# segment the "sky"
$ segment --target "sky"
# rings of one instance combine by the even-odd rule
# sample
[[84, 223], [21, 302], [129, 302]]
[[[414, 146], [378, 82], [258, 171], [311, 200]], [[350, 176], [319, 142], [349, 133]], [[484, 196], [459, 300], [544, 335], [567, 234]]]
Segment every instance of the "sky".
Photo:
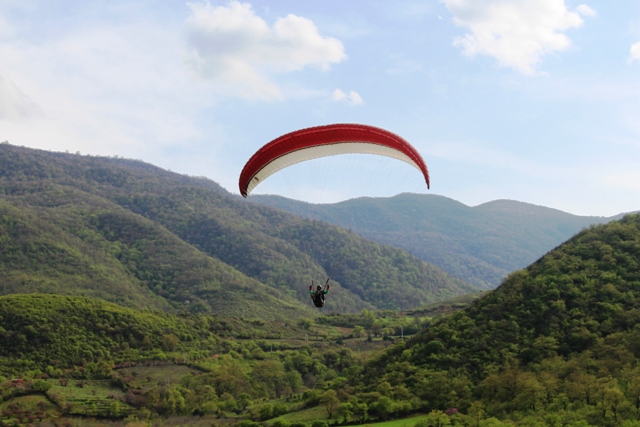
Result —
[[384, 128], [405, 138], [422, 154], [431, 175], [431, 189], [427, 189], [417, 169], [396, 160], [366, 155], [334, 157], [298, 164], [265, 180], [254, 192], [275, 194], [316, 203], [330, 203], [364, 195], [385, 197], [404, 192], [442, 195], [472, 206], [499, 199], [510, 199], [558, 209], [574, 214], [608, 216], [640, 209], [640, 3], [636, 0], [403, 0], [245, 1], [105, 0], [0, 0], [0, 142], [54, 151], [138, 159], [178, 173], [209, 178], [238, 195], [238, 177], [246, 161], [257, 149], [276, 137], [301, 128], [336, 123], [361, 123]]

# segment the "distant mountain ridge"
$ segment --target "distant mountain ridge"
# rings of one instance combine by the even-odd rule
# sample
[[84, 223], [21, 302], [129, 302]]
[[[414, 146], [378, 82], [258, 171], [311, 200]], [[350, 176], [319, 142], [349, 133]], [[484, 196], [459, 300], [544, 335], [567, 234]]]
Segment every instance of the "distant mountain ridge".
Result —
[[511, 200], [498, 200], [471, 207], [443, 196], [404, 193], [390, 198], [359, 198], [333, 204], [312, 204], [270, 195], [250, 195], [250, 201], [286, 210], [306, 218], [321, 220], [353, 231], [367, 238], [403, 249], [423, 260], [438, 266], [448, 273], [483, 289], [494, 289], [510, 272], [523, 268], [589, 225], [609, 222], [623, 216], [603, 217], [577, 216], [559, 210]]
[[332, 293], [340, 296], [328, 299], [326, 311], [355, 312], [364, 309], [393, 309], [410, 308], [470, 292], [475, 288], [396, 248], [379, 244], [325, 223], [303, 219], [279, 210], [251, 203], [229, 193], [211, 180], [180, 175], [134, 160], [64, 154], [0, 144], [0, 278], [0, 294], [40, 292], [99, 298], [131, 307], [255, 317], [265, 319], [287, 319], [314, 316], [319, 312], [311, 307], [307, 287], [312, 279], [323, 281], [329, 276], [332, 280]]

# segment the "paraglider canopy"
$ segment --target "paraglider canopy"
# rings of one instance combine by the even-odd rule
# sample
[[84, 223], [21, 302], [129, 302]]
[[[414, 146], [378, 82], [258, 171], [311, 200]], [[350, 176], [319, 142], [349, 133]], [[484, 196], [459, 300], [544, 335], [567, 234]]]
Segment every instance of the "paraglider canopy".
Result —
[[260, 183], [273, 174], [289, 166], [308, 160], [334, 155], [355, 153], [380, 155], [395, 158], [411, 165], [418, 169], [423, 175], [428, 188], [430, 184], [428, 171], [425, 163], [418, 151], [404, 139], [393, 133], [377, 127], [359, 124], [332, 124], [324, 126], [313, 127], [299, 130], [281, 136], [268, 143], [261, 148], [251, 157], [242, 170], [239, 181], [240, 193], [245, 197]]

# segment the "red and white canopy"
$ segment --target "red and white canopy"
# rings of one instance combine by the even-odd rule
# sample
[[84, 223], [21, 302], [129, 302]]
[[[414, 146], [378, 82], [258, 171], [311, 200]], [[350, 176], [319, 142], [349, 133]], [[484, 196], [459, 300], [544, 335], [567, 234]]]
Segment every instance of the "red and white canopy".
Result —
[[297, 130], [279, 137], [260, 148], [249, 160], [244, 167], [240, 175], [239, 184], [240, 193], [245, 197], [260, 183], [273, 174], [289, 166], [308, 160], [334, 155], [355, 153], [380, 155], [395, 158], [411, 165], [420, 170], [424, 177], [428, 188], [430, 186], [428, 170], [424, 161], [416, 149], [400, 136], [380, 128], [359, 124], [334, 124]]

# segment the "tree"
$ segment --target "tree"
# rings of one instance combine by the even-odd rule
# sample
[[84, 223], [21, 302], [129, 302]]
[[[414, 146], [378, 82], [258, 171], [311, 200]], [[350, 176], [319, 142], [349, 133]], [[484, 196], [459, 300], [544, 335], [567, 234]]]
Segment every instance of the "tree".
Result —
[[290, 427], [290, 423], [287, 420], [283, 419], [279, 418], [281, 419], [276, 419], [272, 424], [271, 422], [270, 427]]
[[240, 409], [240, 411], [244, 411], [247, 407], [252, 401], [253, 400], [251, 396], [247, 393], [241, 393], [238, 397], [236, 401], [237, 401], [238, 409]]
[[594, 395], [595, 394], [596, 403], [601, 412], [603, 419], [606, 419], [607, 413], [609, 409], [614, 417], [614, 422], [617, 424], [618, 409], [620, 405], [625, 399], [624, 394], [621, 392], [615, 379], [610, 377], [606, 378], [599, 378], [597, 384]]
[[368, 407], [367, 403], [361, 400], [354, 396], [353, 396], [348, 400], [352, 405], [352, 413], [356, 421], [361, 422], [366, 422], [368, 414]]
[[535, 411], [539, 409], [539, 404], [545, 400], [546, 393], [543, 385], [539, 382], [534, 374], [527, 372], [520, 373], [518, 380], [519, 383], [517, 393], [514, 397], [514, 403], [522, 409]]
[[627, 398], [635, 408], [636, 412], [636, 416], [640, 415], [640, 368], [637, 367], [629, 372], [625, 372], [624, 376], [629, 379], [626, 389], [625, 393]]
[[120, 415], [120, 411], [121, 411], [119, 402], [116, 400], [115, 400], [111, 402], [109, 409], [109, 415], [114, 417], [118, 417]]
[[570, 387], [569, 389], [574, 397], [578, 399], [583, 398], [585, 403], [590, 406], [593, 402], [593, 396], [596, 388], [597, 378], [593, 375], [584, 372], [580, 370], [573, 373], [570, 377]]
[[393, 400], [386, 396], [381, 396], [377, 402], [373, 403], [370, 407], [371, 411], [377, 416], [383, 420], [387, 420], [393, 411]]
[[481, 421], [485, 419], [485, 408], [482, 402], [477, 401], [472, 403], [467, 412], [468, 415], [471, 419], [474, 427], [479, 427], [481, 422]]
[[313, 327], [315, 323], [313, 319], [307, 318], [303, 318], [298, 321], [298, 326], [299, 326], [304, 330], [308, 331], [309, 330]]
[[371, 331], [377, 338], [382, 332], [383, 326], [381, 322], [379, 321], [374, 321], [371, 327]]
[[332, 418], [335, 413], [340, 402], [338, 398], [335, 390], [328, 390], [322, 395], [321, 402], [325, 407], [329, 418]]
[[369, 328], [372, 326], [376, 316], [374, 311], [366, 310], [368, 309], [363, 309], [362, 312], [362, 316], [365, 323], [365, 327]]
[[291, 393], [290, 378], [288, 378], [283, 365], [279, 360], [265, 360], [257, 363], [252, 372], [252, 376], [254, 380], [265, 385], [273, 397], [279, 397], [285, 394]]
[[171, 415], [176, 414], [181, 415], [185, 413], [186, 406], [186, 402], [180, 390], [176, 386], [171, 386], [165, 393], [163, 404], [164, 409], [166, 413]]
[[428, 421], [430, 427], [441, 427], [446, 426], [451, 424], [449, 418], [449, 416], [440, 410], [432, 410], [428, 415]]
[[273, 405], [269, 404], [265, 404], [260, 406], [257, 408], [258, 415], [258, 419], [261, 420], [267, 420], [271, 418], [273, 418], [274, 414], [273, 413]]
[[286, 377], [291, 391], [295, 393], [301, 391], [303, 388], [303, 381], [302, 377], [299, 372], [295, 370], [290, 371], [286, 372]]
[[353, 407], [351, 403], [345, 402], [346, 403], [341, 403], [338, 407], [336, 411], [336, 414], [341, 417], [342, 417], [342, 423], [346, 423], [350, 421], [352, 413], [353, 413]]
[[163, 349], [167, 351], [173, 351], [177, 349], [178, 348], [179, 340], [174, 334], [165, 334], [163, 337]]

